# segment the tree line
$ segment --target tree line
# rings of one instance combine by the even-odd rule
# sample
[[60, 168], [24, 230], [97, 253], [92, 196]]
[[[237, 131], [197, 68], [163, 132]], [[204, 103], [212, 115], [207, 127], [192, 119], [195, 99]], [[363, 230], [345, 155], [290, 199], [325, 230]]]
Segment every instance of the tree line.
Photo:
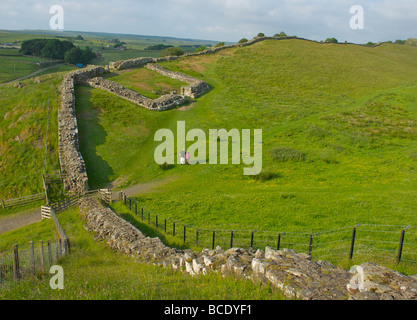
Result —
[[57, 39], [30, 39], [22, 42], [20, 52], [24, 55], [29, 55], [47, 58], [63, 60], [68, 63], [74, 64], [79, 63], [86, 64], [90, 62], [96, 55], [88, 46], [84, 49], [79, 48], [74, 46], [72, 42], [66, 40], [62, 41]]

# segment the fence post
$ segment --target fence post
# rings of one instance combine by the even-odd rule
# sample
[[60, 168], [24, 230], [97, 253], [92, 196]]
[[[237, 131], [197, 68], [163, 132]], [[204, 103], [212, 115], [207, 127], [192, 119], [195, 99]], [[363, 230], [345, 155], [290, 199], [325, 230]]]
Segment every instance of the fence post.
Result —
[[230, 246], [231, 249], [233, 246], [233, 241], [234, 231], [231, 231]]
[[355, 226], [352, 231], [351, 243], [350, 250], [349, 259], [352, 260], [353, 256], [354, 246], [356, 235], [356, 229], [361, 225], [359, 224]]
[[68, 253], [69, 254], [71, 250], [70, 249], [70, 242], [69, 238], [66, 238], [67, 245]]
[[251, 239], [250, 248], [253, 248], [254, 237], [254, 233], [257, 232], [256, 230], [254, 231], [252, 231], [251, 235]]
[[129, 209], [131, 212], [131, 198], [129, 198]]
[[215, 242], [215, 231], [213, 231], [212, 238], [212, 250], [214, 250]]
[[19, 279], [20, 275], [19, 261], [18, 246], [17, 244], [14, 244], [13, 249], [14, 254], [13, 259], [13, 271], [15, 279]]
[[61, 241], [60, 240], [59, 238], [58, 241], [57, 239], [55, 243], [56, 247], [55, 245], [56, 256], [56, 260], [57, 262], [60, 258], [59, 243], [57, 243]]
[[199, 237], [199, 229], [197, 229], [196, 232], [196, 244], [198, 247], [199, 243], [198, 245]]
[[34, 250], [33, 241], [29, 241], [30, 258], [31, 268], [31, 272], [34, 276], [35, 274], [35, 267]]
[[175, 227], [176, 221], [174, 221], [173, 224], [173, 236], [175, 236]]
[[155, 224], [157, 230], [158, 228], [158, 215], [156, 215], [155, 220]]
[[40, 264], [41, 272], [43, 273], [45, 271], [44, 266], [44, 255], [43, 240], [40, 240]]
[[150, 224], [150, 212], [148, 212], [148, 224]]
[[137, 203], [135, 203], [135, 214], [137, 217]]
[[167, 220], [165, 217], [164, 224], [164, 232], [166, 233], [167, 224]]
[[310, 235], [309, 244], [309, 250], [308, 254], [311, 255], [312, 251], [313, 241], [313, 237], [318, 233]]
[[142, 222], [144, 219], [143, 215], [144, 213], [144, 209], [142, 206], [141, 211], [141, 216]]
[[52, 266], [52, 253], [51, 246], [51, 242], [52, 241], [48, 240], [48, 252], [49, 262], [49, 266]]
[[403, 246], [405, 234], [405, 231], [411, 226], [407, 226], [406, 228], [402, 230], [400, 240], [398, 252], [397, 259], [397, 266], [401, 260], [401, 258]]
[[184, 231], [183, 240], [185, 244], [186, 241], [186, 225], [184, 225]]
[[277, 250], [281, 249], [280, 248], [281, 237], [281, 233], [278, 234], [277, 243]]

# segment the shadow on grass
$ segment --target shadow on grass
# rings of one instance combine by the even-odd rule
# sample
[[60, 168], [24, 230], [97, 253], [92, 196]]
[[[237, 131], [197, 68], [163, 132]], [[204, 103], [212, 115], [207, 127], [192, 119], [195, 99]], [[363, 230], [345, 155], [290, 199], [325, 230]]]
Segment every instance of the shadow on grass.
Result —
[[101, 156], [97, 154], [97, 147], [105, 143], [107, 134], [104, 128], [100, 123], [99, 115], [100, 111], [93, 108], [90, 102], [91, 94], [91, 88], [85, 87], [76, 87], [75, 96], [76, 94], [76, 110], [79, 135], [79, 148], [85, 162], [89, 181], [89, 187], [93, 189], [103, 187], [109, 184], [111, 181], [110, 177], [115, 173], [110, 166]]
[[171, 236], [166, 235], [164, 232], [156, 230], [155, 228], [150, 226], [144, 222], [141, 221], [139, 216], [136, 217], [134, 213], [124, 212], [119, 212], [112, 206], [112, 210], [118, 213], [122, 218], [130, 223], [137, 228], [146, 236], [153, 238], [157, 237], [167, 246], [172, 248], [181, 249], [179, 250], [191, 249], [186, 243], [181, 243], [181, 240]]

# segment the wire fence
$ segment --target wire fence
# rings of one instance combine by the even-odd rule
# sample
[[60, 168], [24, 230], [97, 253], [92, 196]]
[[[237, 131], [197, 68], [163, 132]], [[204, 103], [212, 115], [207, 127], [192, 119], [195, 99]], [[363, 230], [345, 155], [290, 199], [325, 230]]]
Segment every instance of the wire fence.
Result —
[[58, 262], [62, 256], [69, 252], [69, 240], [65, 240], [59, 239], [53, 242], [49, 239], [45, 244], [42, 240], [37, 243], [31, 241], [27, 244], [22, 246], [14, 245], [12, 249], [7, 250], [0, 253], [0, 286], [5, 285], [11, 285], [17, 283], [18, 280], [32, 275], [34, 276], [40, 273], [48, 272], [50, 267]]
[[299, 253], [307, 253], [317, 260], [324, 260], [334, 263], [350, 260], [361, 261], [371, 261], [383, 264], [417, 263], [417, 226], [401, 225], [361, 224], [313, 233], [309, 232], [296, 232], [253, 230], [231, 230], [202, 228], [185, 223], [178, 219], [169, 218], [145, 208], [134, 198], [127, 198], [124, 192], [119, 192], [119, 198], [135, 215], [138, 220], [166, 234], [181, 240], [184, 244], [193, 245], [203, 248], [215, 249], [218, 245], [224, 249], [235, 247], [259, 249], [264, 250], [266, 246], [279, 250], [284, 248], [291, 249]]

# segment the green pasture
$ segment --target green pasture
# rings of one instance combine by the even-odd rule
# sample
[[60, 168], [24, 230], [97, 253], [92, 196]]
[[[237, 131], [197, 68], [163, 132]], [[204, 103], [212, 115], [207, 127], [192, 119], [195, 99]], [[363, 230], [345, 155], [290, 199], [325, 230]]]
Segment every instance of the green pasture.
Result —
[[[197, 227], [225, 229], [318, 232], [344, 227], [352, 227], [358, 223], [392, 225], [398, 225], [399, 230], [407, 225], [416, 226], [415, 211], [416, 196], [415, 183], [417, 145], [416, 140], [417, 109], [415, 105], [417, 66], [415, 47], [386, 44], [376, 48], [369, 48], [352, 45], [319, 44], [300, 40], [263, 41], [249, 47], [226, 50], [214, 55], [180, 59], [162, 64], [165, 68], [186, 73], [204, 80], [210, 85], [210, 91], [187, 106], [164, 112], [153, 112], [139, 107], [100, 90], [81, 87], [77, 89], [77, 105], [82, 143], [81, 151], [87, 164], [90, 186], [94, 188], [105, 186], [114, 181], [118, 190], [156, 179], [169, 181], [156, 189], [136, 196], [136, 200], [144, 207], [163, 216]], [[179, 120], [186, 121], [186, 131], [197, 127], [208, 134], [208, 129], [263, 129], [263, 169], [259, 176], [244, 176], [243, 169], [249, 165], [231, 163], [224, 165], [199, 164], [185, 166], [177, 165], [163, 169], [154, 162], [154, 150], [161, 143], [153, 141], [154, 132], [162, 128], [168, 128], [175, 132]], [[188, 140], [187, 147], [194, 142]]]

